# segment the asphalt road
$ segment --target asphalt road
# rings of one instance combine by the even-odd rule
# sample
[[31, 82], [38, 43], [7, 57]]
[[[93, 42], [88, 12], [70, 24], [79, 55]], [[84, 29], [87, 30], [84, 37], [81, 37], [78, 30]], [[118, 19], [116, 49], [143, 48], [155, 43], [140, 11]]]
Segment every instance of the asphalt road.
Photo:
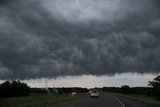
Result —
[[118, 97], [116, 97], [108, 93], [101, 93], [100, 96], [100, 98], [93, 98], [87, 97], [89, 98], [84, 98], [72, 101], [69, 101], [65, 102], [52, 105], [46, 107], [150, 107], [146, 105], [135, 101], [124, 98]]

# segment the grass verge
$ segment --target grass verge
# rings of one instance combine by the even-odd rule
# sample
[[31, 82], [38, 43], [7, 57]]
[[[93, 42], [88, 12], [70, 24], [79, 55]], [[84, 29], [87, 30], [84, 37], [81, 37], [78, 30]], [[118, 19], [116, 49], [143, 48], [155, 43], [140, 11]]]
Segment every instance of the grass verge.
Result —
[[155, 100], [153, 97], [149, 97], [146, 95], [132, 94], [123, 94], [117, 93], [113, 93], [113, 95], [118, 96], [120, 96], [135, 100], [146, 104], [152, 107], [160, 107], [160, 101]]
[[78, 94], [74, 96], [68, 94], [60, 95], [53, 95], [37, 96], [32, 96], [28, 97], [14, 98], [4, 99], [0, 99], [0, 107], [34, 107], [43, 106], [56, 103], [62, 102], [66, 101], [73, 100], [81, 98], [86, 97], [90, 94], [86, 93], [80, 93], [82, 94]]

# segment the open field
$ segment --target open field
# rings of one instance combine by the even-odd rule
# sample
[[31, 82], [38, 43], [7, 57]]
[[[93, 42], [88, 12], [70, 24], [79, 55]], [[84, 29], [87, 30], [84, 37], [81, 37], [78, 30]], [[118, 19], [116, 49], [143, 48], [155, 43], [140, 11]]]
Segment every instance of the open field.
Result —
[[160, 107], [160, 101], [155, 100], [153, 97], [149, 97], [146, 95], [132, 94], [123, 94], [117, 93], [113, 93], [114, 95], [119, 96], [125, 97], [131, 99], [144, 103], [152, 107]]
[[66, 101], [73, 100], [81, 98], [86, 97], [90, 94], [87, 93], [81, 93], [83, 94], [78, 94], [74, 96], [68, 94], [58, 95], [51, 95], [35, 96], [24, 97], [18, 98], [14, 98], [4, 99], [0, 99], [0, 107], [36, 107], [46, 105], [57, 103]]

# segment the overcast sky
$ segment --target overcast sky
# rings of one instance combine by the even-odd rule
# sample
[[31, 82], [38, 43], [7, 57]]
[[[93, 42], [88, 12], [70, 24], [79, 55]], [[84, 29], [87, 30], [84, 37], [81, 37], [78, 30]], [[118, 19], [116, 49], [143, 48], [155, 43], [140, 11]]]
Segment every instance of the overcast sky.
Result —
[[40, 88], [49, 87], [84, 87], [88, 88], [103, 87], [121, 87], [123, 85], [128, 85], [132, 87], [147, 87], [150, 80], [151, 82], [156, 76], [157, 75], [149, 74], [142, 74], [144, 75], [137, 74], [125, 73], [123, 74], [116, 74], [113, 76], [109, 76], [105, 75], [101, 76], [85, 75], [79, 76], [72, 77], [74, 76], [59, 77], [55, 79], [44, 79], [46, 78], [38, 79], [24, 80], [23, 82], [27, 83], [29, 86], [34, 87], [42, 87]]
[[[128, 85], [132, 87], [147, 87], [150, 80], [151, 81], [158, 75], [152, 74], [147, 74], [127, 73], [119, 74], [117, 73], [113, 76], [109, 76], [105, 75], [101, 76], [85, 75], [77, 76], [60, 76], [54, 79], [55, 78], [50, 79], [44, 78], [39, 79], [21, 80], [23, 82], [27, 83], [29, 86], [34, 87], [44, 88], [49, 87], [80, 87], [87, 88], [104, 87], [121, 87], [123, 85]], [[0, 80], [0, 83], [2, 83], [6, 80]]]
[[81, 75], [92, 76], [100, 77], [104, 75], [107, 77], [125, 73], [124, 78], [126, 73], [133, 74], [131, 73], [150, 75], [155, 75], [160, 73], [160, 0], [0, 0], [0, 80], [13, 79], [19, 79], [26, 80], [46, 78], [51, 79], [66, 76], [70, 76], [81, 77]]

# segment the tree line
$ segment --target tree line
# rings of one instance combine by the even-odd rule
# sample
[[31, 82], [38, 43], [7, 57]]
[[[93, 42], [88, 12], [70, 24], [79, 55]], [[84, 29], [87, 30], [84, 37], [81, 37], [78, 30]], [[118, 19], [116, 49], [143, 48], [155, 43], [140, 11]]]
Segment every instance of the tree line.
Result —
[[131, 87], [127, 85], [124, 85], [120, 87], [103, 87], [102, 90], [108, 92], [122, 93], [125, 94], [147, 94], [149, 97], [150, 95], [151, 90], [152, 92], [152, 88], [150, 87]]
[[25, 83], [18, 81], [7, 81], [1, 84], [0, 85], [0, 98], [4, 98], [17, 97], [28, 96], [30, 92], [30, 87]]
[[50, 88], [45, 89], [47, 88], [31, 88], [31, 93], [48, 93], [61, 94], [68, 94], [74, 92], [79, 93], [83, 93], [88, 92], [88, 89], [87, 88], [75, 87], [66, 87], [58, 88], [54, 88], [48, 87]]
[[0, 98], [5, 98], [20, 97], [29, 96], [31, 94], [40, 94], [38, 93], [43, 94], [49, 93], [54, 94], [68, 94], [73, 92], [80, 93], [88, 92], [88, 89], [86, 88], [77, 87], [73, 87], [67, 88], [69, 87], [55, 88], [32, 88], [30, 87], [25, 83], [18, 81], [5, 81], [4, 83], [0, 84]]
[[[18, 81], [5, 81], [4, 83], [0, 84], [0, 98], [7, 98], [16, 97], [29, 96], [29, 94], [34, 93], [47, 93], [62, 94], [66, 94], [74, 92], [79, 93], [89, 92], [87, 88], [76, 87], [66, 88], [68, 87], [56, 88], [31, 88], [25, 83]], [[149, 86], [151, 87], [131, 87], [127, 85], [124, 85], [120, 87], [104, 87], [98, 90], [102, 90], [108, 92], [122, 93], [127, 94], [146, 94], [146, 95], [155, 97], [158, 100], [160, 100], [160, 75], [153, 79], [153, 81], [149, 81]]]
[[157, 77], [152, 80], [154, 81], [149, 81], [149, 87], [131, 87], [127, 85], [123, 85], [120, 87], [103, 87], [102, 90], [106, 92], [122, 93], [125, 94], [146, 94], [147, 96], [151, 96], [157, 98], [155, 99], [160, 100], [160, 75], [158, 76]]

